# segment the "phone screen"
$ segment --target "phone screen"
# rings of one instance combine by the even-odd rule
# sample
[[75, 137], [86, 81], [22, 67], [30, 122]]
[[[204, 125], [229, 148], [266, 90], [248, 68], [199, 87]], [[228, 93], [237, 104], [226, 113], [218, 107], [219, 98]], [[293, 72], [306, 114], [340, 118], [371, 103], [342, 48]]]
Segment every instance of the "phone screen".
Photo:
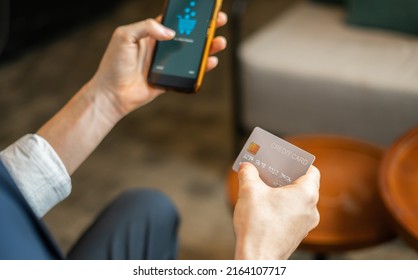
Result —
[[162, 41], [157, 43], [156, 51], [151, 68], [151, 73], [195, 79], [197, 77], [201, 64], [202, 57], [205, 46], [208, 29], [216, 0], [169, 0], [166, 7], [166, 10], [162, 24], [176, 31], [176, 35], [174, 39], [169, 41]]

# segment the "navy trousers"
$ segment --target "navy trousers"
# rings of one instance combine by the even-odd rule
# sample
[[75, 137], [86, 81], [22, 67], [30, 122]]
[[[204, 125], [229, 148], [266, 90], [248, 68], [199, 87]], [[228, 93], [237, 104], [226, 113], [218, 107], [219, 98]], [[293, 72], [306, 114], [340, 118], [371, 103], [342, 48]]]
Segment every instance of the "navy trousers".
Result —
[[[132, 190], [122, 194], [109, 205], [76, 243], [67, 255], [62, 254], [60, 250], [44, 225], [34, 214], [17, 188], [4, 166], [0, 160], [0, 259], [82, 259], [154, 259], [175, 259], [177, 252], [177, 230], [179, 222], [179, 217], [176, 209], [172, 202], [164, 195], [157, 191], [145, 189]], [[70, 217], [71, 221], [78, 217]]]
[[68, 259], [132, 259], [175, 259], [177, 250], [177, 230], [179, 218], [176, 209], [167, 197], [158, 192], [151, 190], [132, 190], [121, 195], [101, 214], [85, 233], [70, 251], [68, 255]]

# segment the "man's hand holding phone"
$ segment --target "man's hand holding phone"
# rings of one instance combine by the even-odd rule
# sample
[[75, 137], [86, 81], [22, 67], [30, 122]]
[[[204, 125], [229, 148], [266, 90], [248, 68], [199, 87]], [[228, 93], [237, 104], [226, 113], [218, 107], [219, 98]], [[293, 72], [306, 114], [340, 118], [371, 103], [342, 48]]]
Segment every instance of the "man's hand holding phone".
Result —
[[[147, 81], [147, 76], [150, 65], [152, 54], [156, 41], [172, 40], [174, 36], [173, 31], [161, 24], [158, 19], [148, 19], [139, 22], [117, 28], [114, 33], [103, 57], [97, 72], [87, 85], [92, 90], [96, 91], [105, 96], [108, 103], [113, 107], [110, 111], [106, 113], [108, 118], [115, 118], [118, 120], [130, 112], [148, 103], [161, 94], [165, 92], [166, 89], [150, 86]], [[217, 59], [214, 55], [226, 48], [226, 39], [223, 37], [216, 37], [212, 42], [210, 50], [210, 56], [206, 67], [206, 71], [210, 71], [217, 66]], [[219, 27], [224, 26], [227, 22], [227, 16], [224, 12], [220, 12], [217, 17], [216, 26]]]

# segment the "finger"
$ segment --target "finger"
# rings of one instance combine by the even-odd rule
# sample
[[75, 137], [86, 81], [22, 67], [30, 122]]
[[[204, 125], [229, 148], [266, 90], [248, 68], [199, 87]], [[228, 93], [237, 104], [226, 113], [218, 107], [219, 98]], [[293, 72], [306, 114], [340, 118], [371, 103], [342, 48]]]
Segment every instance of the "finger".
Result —
[[253, 164], [246, 162], [242, 162], [239, 167], [238, 174], [239, 184], [242, 185], [247, 185], [251, 186], [256, 184], [257, 182], [258, 184], [261, 179], [259, 177], [259, 173], [258, 171]]
[[217, 57], [213, 56], [209, 57], [208, 58], [206, 68], [206, 72], [208, 72], [214, 69], [219, 63], [219, 59]]
[[219, 52], [225, 50], [227, 46], [227, 42], [226, 38], [222, 36], [218, 36], [213, 39], [210, 50], [210, 55], [213, 55]]
[[218, 13], [217, 20], [216, 24], [217, 28], [221, 27], [227, 24], [228, 20], [228, 18], [227, 14], [221, 11]]
[[219, 64], [219, 60], [217, 57], [213, 56], [214, 54], [218, 53], [226, 48], [227, 42], [225, 38], [221, 36], [217, 37], [212, 41], [212, 43], [210, 51], [210, 55], [211, 55], [208, 59], [206, 69], [207, 72], [213, 70]]
[[308, 170], [307, 173], [296, 180], [295, 179], [295, 184], [304, 184], [309, 181], [313, 183], [319, 188], [320, 184], [320, 171], [316, 167], [312, 165]]

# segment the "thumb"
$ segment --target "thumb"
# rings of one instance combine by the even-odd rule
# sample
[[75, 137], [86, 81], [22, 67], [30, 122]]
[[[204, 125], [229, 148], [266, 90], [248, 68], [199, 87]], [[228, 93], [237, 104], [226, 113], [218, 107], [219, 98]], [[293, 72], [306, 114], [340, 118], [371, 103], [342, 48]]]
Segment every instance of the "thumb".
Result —
[[154, 19], [148, 19], [143, 21], [142, 21], [125, 26], [125, 31], [131, 39], [133, 43], [138, 41], [143, 38], [149, 36], [157, 40], [168, 40], [172, 39], [175, 35], [175, 31], [171, 29], [166, 27]]
[[241, 186], [246, 185], [251, 186], [259, 183], [261, 179], [260, 179], [258, 170], [257, 169], [254, 165], [248, 162], [244, 162], [240, 164], [238, 171], [238, 175], [239, 185]]

